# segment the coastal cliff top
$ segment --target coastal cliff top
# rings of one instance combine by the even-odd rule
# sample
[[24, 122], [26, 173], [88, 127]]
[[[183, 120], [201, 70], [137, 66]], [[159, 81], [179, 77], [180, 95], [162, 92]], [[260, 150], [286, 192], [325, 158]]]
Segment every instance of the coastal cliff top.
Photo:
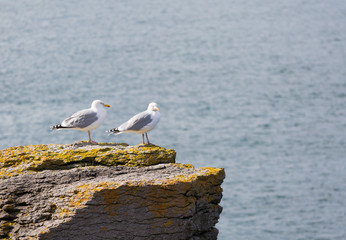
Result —
[[175, 163], [176, 152], [172, 149], [168, 149], [154, 145], [145, 145], [129, 146], [123, 143], [119, 144], [115, 143], [101, 143], [97, 145], [93, 145], [86, 142], [77, 142], [72, 144], [59, 144], [18, 146], [0, 150], [0, 179], [11, 177], [30, 171], [57, 170], [70, 169], [78, 167], [93, 166], [120, 166], [139, 167], [150, 166], [165, 163]]

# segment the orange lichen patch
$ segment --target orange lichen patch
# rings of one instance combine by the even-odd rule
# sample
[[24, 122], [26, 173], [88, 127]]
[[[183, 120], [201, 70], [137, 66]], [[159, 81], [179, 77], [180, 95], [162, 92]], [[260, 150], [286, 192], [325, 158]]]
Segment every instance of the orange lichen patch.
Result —
[[70, 199], [69, 204], [70, 207], [78, 207], [85, 203], [89, 200], [90, 200], [92, 195], [91, 194], [89, 191], [84, 191], [82, 192], [76, 192], [76, 194]]
[[107, 231], [109, 230], [105, 227], [102, 227], [101, 230], [103, 231]]
[[191, 164], [185, 164], [179, 163], [175, 163], [171, 165], [176, 166], [181, 168], [185, 168], [190, 169], [188, 168], [193, 168], [195, 167]]
[[165, 225], [163, 226], [167, 227], [173, 224], [173, 221], [171, 220], [169, 220], [163, 224]]
[[45, 227], [43, 227], [43, 228], [40, 232], [41, 236], [42, 235], [46, 233], [49, 232], [49, 228]]
[[59, 218], [64, 218], [68, 216], [70, 216], [74, 214], [74, 211], [68, 208], [59, 208], [57, 211], [57, 213]]

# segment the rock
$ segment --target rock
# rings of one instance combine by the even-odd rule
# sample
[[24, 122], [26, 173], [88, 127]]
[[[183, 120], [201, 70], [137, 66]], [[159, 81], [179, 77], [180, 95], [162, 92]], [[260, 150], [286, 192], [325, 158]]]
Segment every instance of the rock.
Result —
[[18, 175], [29, 170], [34, 171], [51, 170], [68, 169], [93, 165], [116, 166], [148, 166], [163, 163], [175, 163], [176, 152], [171, 149], [165, 149], [161, 147], [153, 145], [148, 145], [128, 146], [127, 144], [103, 143], [96, 145], [92, 145], [87, 142], [77, 142], [77, 143], [66, 145], [57, 144], [20, 146], [10, 148], [0, 151], [0, 179]]
[[90, 145], [83, 142], [72, 145], [40, 145], [10, 148], [0, 151], [1, 176], [0, 187], [0, 238], [9, 239], [102, 239], [217, 239], [218, 230], [214, 227], [223, 208], [218, 205], [222, 197], [221, 184], [225, 176], [224, 169], [208, 168], [195, 168], [191, 165], [175, 164], [175, 151], [156, 146], [137, 146], [133, 147], [114, 144]]

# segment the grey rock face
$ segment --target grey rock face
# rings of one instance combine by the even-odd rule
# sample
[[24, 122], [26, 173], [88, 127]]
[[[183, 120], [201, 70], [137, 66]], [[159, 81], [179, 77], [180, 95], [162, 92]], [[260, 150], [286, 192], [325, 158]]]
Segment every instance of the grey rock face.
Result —
[[225, 176], [223, 169], [207, 168], [194, 168], [190, 165], [176, 164], [159, 164], [154, 166], [142, 167], [112, 166], [90, 166], [80, 167], [64, 170], [47, 170], [35, 172], [28, 172], [1, 180], [0, 185], [0, 238], [7, 239], [72, 239], [76, 240], [95, 239], [217, 239], [218, 230], [214, 227], [223, 208], [218, 205], [222, 197], [222, 191], [221, 184]]

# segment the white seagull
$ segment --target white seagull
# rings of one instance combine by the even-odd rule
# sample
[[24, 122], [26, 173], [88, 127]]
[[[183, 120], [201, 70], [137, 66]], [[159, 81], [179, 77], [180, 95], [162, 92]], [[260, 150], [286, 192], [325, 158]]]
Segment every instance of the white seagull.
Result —
[[51, 127], [52, 130], [57, 129], [57, 130], [64, 129], [73, 129], [81, 131], [88, 131], [89, 139], [89, 143], [96, 144], [98, 143], [92, 140], [91, 139], [90, 134], [90, 130], [93, 130], [97, 128], [101, 125], [104, 120], [106, 116], [106, 112], [105, 107], [110, 107], [110, 105], [104, 103], [100, 100], [94, 100], [91, 105], [91, 108], [78, 111], [71, 116], [67, 118], [60, 124]]
[[133, 132], [137, 134], [142, 134], [143, 144], [145, 144], [144, 138], [144, 134], [145, 134], [147, 139], [147, 143], [150, 144], [149, 139], [147, 133], [151, 130], [156, 126], [160, 119], [160, 115], [158, 105], [153, 102], [148, 105], [148, 106], [147, 110], [143, 112], [137, 114], [131, 118], [126, 122], [120, 125], [119, 127], [109, 130], [110, 134], [108, 135], [115, 134], [120, 134], [124, 132]]

